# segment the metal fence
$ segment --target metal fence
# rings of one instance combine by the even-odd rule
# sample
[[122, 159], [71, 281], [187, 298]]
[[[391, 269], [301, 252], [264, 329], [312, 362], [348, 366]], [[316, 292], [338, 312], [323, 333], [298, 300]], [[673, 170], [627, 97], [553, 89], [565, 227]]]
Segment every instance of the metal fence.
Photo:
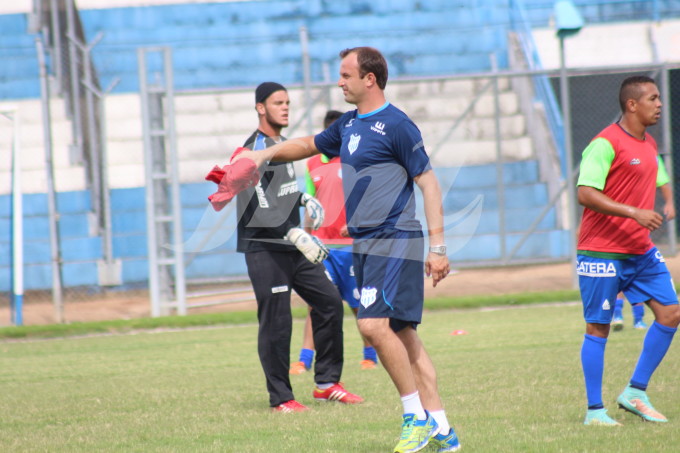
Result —
[[[565, 157], [558, 152], [562, 147], [559, 129], [562, 125], [555, 116], [555, 108], [560, 107], [559, 72], [544, 70], [530, 62], [530, 54], [525, 53], [511, 70], [497, 70], [487, 73], [390, 80], [390, 84], [436, 85], [449, 82], [469, 82], [475, 88], [459, 114], [446, 118], [447, 123], [438, 134], [430, 137], [431, 151], [435, 157], [441, 152], [456, 151], [459, 138], [473, 134], [477, 131], [494, 144], [494, 159], [488, 162], [495, 167], [494, 182], [487, 193], [496, 198], [491, 220], [499, 225], [497, 235], [492, 240], [500, 252], [494, 257], [453, 263], [455, 267], [501, 265], [569, 259], [573, 250], [535, 259], [522, 257], [521, 251], [540, 228], [547, 215], [555, 215], [554, 228], [574, 235], [565, 219], [566, 210], [578, 211], [576, 206], [565, 206]], [[676, 151], [673, 140], [680, 132], [680, 65], [649, 65], [640, 67], [572, 68], [567, 69], [571, 127], [570, 135], [573, 145], [572, 161], [577, 169], [582, 151], [593, 136], [619, 117], [618, 90], [620, 82], [630, 74], [647, 74], [657, 79], [663, 98], [664, 110], [661, 123], [649, 130], [657, 140], [674, 186], [680, 171], [680, 159], [674, 159]], [[513, 187], [506, 182], [506, 164], [518, 159], [507, 154], [510, 140], [503, 131], [506, 120], [502, 98], [509, 93], [517, 98], [524, 124], [523, 133], [532, 143], [532, 158], [539, 161], [541, 180], [548, 188], [548, 199], [531, 216], [523, 229], [519, 230], [510, 227], [516, 211], [506, 209], [506, 201], [514, 196]], [[87, 129], [100, 137], [92, 147], [93, 157], [87, 161], [102, 172], [99, 178], [99, 192], [93, 198], [96, 209], [105, 214], [108, 192], [105, 173], [100, 165], [105, 155], [105, 121], [100, 100], [107, 90], [101, 90], [92, 78], [97, 74], [86, 75], [83, 70], [91, 67], [87, 56], [97, 39], [88, 44], [78, 40], [71, 33], [51, 38], [67, 40], [54, 48], [67, 52], [73, 51], [70, 57], [50, 55], [53, 60], [67, 62], [60, 71], [65, 71], [75, 60], [83, 63], [80, 69], [70, 71], [78, 76], [62, 86], [65, 91], [74, 86], [80, 90], [70, 102], [73, 107], [79, 106], [89, 113], [74, 119], [75, 135], [87, 137]], [[304, 128], [308, 134], [313, 128], [311, 112], [319, 105], [329, 108], [344, 107], [331, 104], [332, 83], [314, 84], [305, 76], [306, 106], [295, 111], [289, 134], [298, 136]], [[145, 285], [125, 285], [125, 293], [115, 286], [96, 286], [64, 288], [62, 304], [122, 297], [149, 297]], [[670, 221], [653, 234], [653, 239], [664, 253], [674, 255], [676, 250], [676, 221]], [[451, 238], [461, 248], [482, 235], [478, 222], [462, 235], [452, 231]], [[475, 117], [473, 113], [483, 96], [491, 96], [492, 113], [488, 118]], [[450, 183], [446, 196], [453, 213], [462, 207], [470, 206], [470, 200], [453, 200], [458, 189]], [[27, 301], [48, 300], [53, 294], [45, 292], [27, 292]], [[66, 9], [52, 9], [51, 20], [67, 18]], [[103, 215], [97, 227], [102, 234], [112, 234]], [[214, 288], [215, 282], [204, 281], [196, 285], [197, 289]], [[55, 321], [62, 322], [62, 308], [55, 305]], [[74, 5], [70, 0], [54, 0], [50, 5]], [[409, 114], [413, 111], [406, 100], [398, 105]], [[462, 169], [452, 165], [446, 170], [457, 175]], [[94, 117], [103, 121], [101, 125], [87, 125]], [[104, 256], [112, 257], [112, 251], [105, 247]], [[301, 29], [301, 40], [304, 44], [308, 38]], [[91, 172], [87, 172], [92, 182], [96, 176]], [[676, 206], [680, 195], [675, 190]], [[526, 49], [526, 42], [518, 48]], [[226, 293], [215, 290], [216, 295]], [[302, 66], [306, 57], [303, 51]]]

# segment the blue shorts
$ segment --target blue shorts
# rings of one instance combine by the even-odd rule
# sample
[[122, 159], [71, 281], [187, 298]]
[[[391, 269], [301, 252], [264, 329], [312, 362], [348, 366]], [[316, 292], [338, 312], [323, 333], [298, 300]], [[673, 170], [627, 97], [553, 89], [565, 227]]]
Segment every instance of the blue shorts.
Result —
[[354, 272], [352, 248], [350, 245], [342, 248], [330, 248], [328, 256], [324, 262], [328, 276], [338, 289], [342, 297], [348, 304], [351, 308], [355, 309], [359, 307], [359, 303], [360, 295], [357, 286]]
[[405, 231], [389, 229], [382, 231], [369, 239], [354, 239], [354, 265], [357, 285], [361, 294], [358, 318], [390, 318], [393, 329], [398, 330], [406, 325], [420, 323], [422, 318], [424, 291], [424, 266], [423, 261], [424, 243], [422, 231]]
[[589, 323], [608, 324], [612, 321], [615, 301], [618, 293], [622, 290], [631, 304], [643, 302], [653, 299], [664, 305], [678, 304], [678, 299], [670, 273], [660, 252], [655, 247], [644, 254], [621, 260], [598, 258], [577, 254], [577, 270], [585, 320]]

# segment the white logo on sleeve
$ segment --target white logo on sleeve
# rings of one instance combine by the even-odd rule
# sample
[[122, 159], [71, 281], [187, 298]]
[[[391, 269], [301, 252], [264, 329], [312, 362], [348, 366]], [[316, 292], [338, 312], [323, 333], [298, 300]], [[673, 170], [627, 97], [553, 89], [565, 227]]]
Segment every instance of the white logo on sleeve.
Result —
[[605, 300], [602, 305], [602, 309], [605, 310], [610, 310], [611, 308], [610, 304], [608, 300], [609, 299], [605, 299]]
[[377, 289], [372, 287], [364, 287], [361, 291], [360, 303], [366, 308], [375, 303], [376, 299]]
[[288, 292], [288, 290], [289, 290], [287, 285], [281, 285], [283, 286], [279, 286], [273, 287], [272, 286], [271, 291], [273, 294], [280, 293]]

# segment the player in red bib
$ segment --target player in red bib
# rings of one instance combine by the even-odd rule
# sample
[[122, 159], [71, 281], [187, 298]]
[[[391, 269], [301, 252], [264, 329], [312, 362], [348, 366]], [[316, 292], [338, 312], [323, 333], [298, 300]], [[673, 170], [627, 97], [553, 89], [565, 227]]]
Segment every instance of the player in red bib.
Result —
[[680, 309], [672, 279], [663, 257], [651, 241], [650, 232], [659, 228], [665, 219], [654, 210], [656, 188], [660, 187], [665, 201], [664, 214], [668, 221], [676, 216], [667, 173], [658, 155], [656, 142], [645, 130], [658, 122], [662, 106], [658, 89], [653, 79], [643, 76], [634, 76], [623, 81], [618, 95], [623, 117], [597, 135], [583, 152], [578, 183], [578, 199], [584, 210], [578, 242], [577, 269], [587, 331], [580, 351], [586, 389], [588, 408], [584, 424], [613, 426], [621, 424], [608, 415], [602, 400], [602, 384], [604, 365], [604, 354], [617, 295], [621, 290], [632, 304], [645, 302], [656, 317], [645, 337], [642, 350], [631, 379], [617, 399], [618, 406], [648, 421], [667, 422], [666, 417], [656, 410], [649, 401], [646, 391], [650, 379], [669, 348], [680, 321]]

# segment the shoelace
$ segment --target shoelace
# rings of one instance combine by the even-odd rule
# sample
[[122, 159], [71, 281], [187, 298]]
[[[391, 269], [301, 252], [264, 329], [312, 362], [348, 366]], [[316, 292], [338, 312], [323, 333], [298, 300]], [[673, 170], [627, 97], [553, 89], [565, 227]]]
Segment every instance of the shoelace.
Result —
[[402, 431], [401, 440], [405, 440], [409, 438], [410, 437], [413, 430], [415, 421], [415, 417], [410, 417], [405, 419], [402, 425]]

